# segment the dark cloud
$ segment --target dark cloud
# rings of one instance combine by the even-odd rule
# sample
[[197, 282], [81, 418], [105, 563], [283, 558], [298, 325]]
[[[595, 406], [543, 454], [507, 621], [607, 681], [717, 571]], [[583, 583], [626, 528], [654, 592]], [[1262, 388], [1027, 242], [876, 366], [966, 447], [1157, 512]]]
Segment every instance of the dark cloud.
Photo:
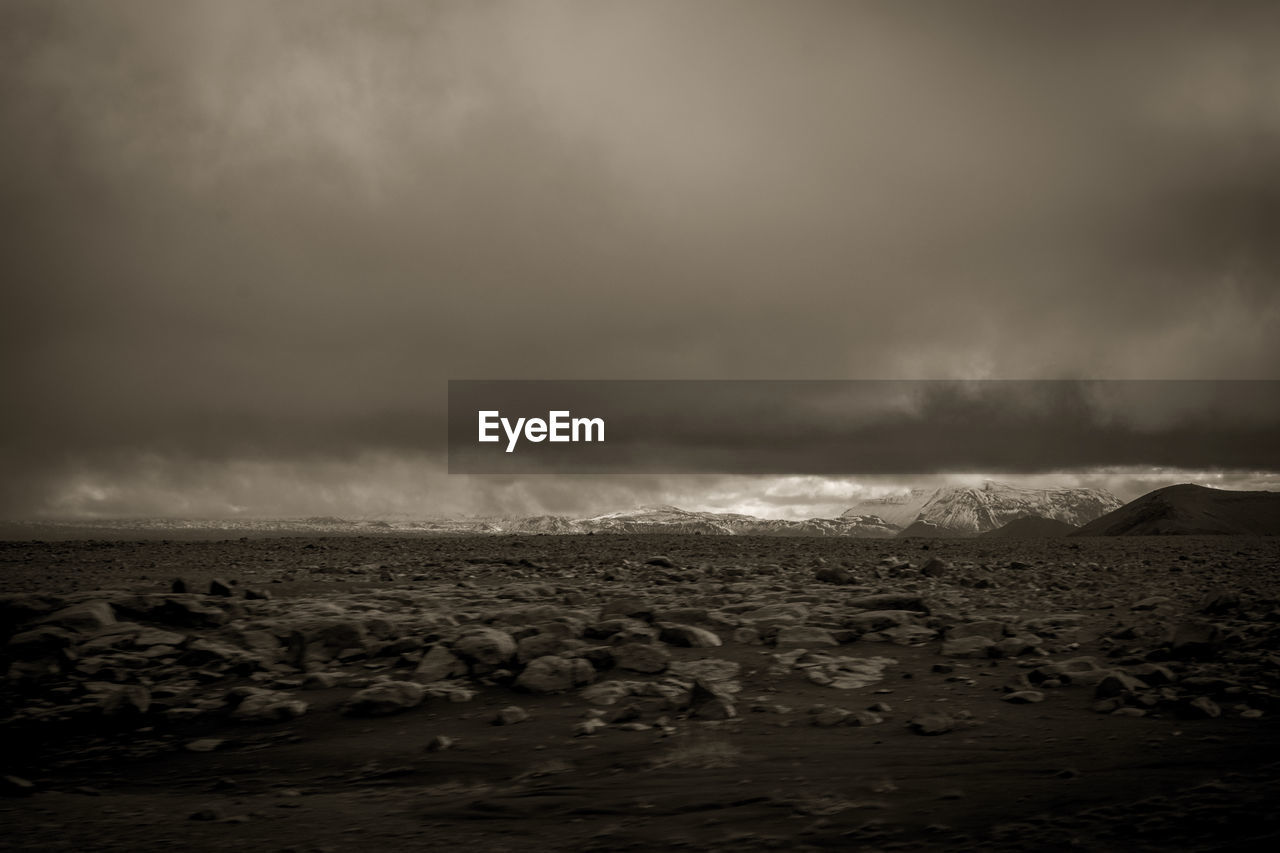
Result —
[[[0, 508], [10, 515], [55, 505], [73, 482], [142, 476], [130, 459], [152, 459], [164, 494], [209, 491], [242, 464], [279, 473], [282, 508], [292, 482], [331, 482], [336, 506], [361, 454], [436, 454], [449, 378], [1273, 378], [1280, 359], [1280, 243], [1277, 89], [1280, 82], [1280, 9], [1274, 3], [830, 2], [635, 3], [199, 2], [9, 2], [0, 11], [0, 201], [7, 306], [0, 314], [0, 390], [13, 404], [0, 434], [6, 477]], [[458, 490], [443, 479], [419, 499]]]

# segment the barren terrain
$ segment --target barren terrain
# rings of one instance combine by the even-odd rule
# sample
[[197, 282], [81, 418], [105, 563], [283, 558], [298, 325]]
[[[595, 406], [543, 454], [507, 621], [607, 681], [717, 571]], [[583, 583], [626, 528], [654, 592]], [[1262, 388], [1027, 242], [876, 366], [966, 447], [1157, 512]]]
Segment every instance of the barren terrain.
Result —
[[268, 538], [221, 541], [0, 542], [1, 850], [426, 850], [1275, 850], [1280, 838], [1280, 608], [1280, 539], [1232, 537], [889, 541], [701, 536], [603, 536]]

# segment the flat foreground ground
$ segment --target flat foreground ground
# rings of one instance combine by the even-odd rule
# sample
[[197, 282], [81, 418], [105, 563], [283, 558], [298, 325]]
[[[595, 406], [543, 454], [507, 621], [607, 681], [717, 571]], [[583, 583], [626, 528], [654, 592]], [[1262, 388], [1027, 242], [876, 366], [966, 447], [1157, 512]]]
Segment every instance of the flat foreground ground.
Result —
[[389, 850], [1280, 850], [1280, 540], [1229, 538], [901, 541], [713, 537], [463, 537], [279, 538], [226, 541], [0, 542], [0, 850], [378, 851]]

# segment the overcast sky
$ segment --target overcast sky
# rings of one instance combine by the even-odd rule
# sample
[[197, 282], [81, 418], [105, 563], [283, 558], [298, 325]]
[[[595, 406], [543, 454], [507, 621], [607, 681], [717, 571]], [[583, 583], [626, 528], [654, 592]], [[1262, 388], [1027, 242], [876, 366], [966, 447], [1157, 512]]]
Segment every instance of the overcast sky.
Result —
[[[0, 515], [337, 515], [603, 511], [655, 500], [715, 508], [837, 506], [844, 496], [931, 479], [930, 471], [902, 477], [469, 478], [446, 475], [441, 444], [448, 379], [1280, 378], [1280, 5], [1273, 2], [809, 2], [170, 2], [0, 2], [0, 175], [4, 281]], [[1158, 472], [1101, 459], [1020, 476], [1113, 485], [1125, 498], [1172, 480], [1267, 485], [1275, 476], [1245, 463], [1225, 472], [1178, 464]]]

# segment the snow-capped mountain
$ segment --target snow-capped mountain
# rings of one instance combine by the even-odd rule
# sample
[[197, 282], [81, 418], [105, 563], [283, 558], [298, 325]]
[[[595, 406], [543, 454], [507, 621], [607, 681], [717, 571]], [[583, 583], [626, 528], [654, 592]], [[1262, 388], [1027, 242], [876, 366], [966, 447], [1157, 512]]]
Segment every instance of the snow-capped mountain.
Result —
[[1025, 516], [1039, 516], [1078, 526], [1085, 524], [1121, 506], [1123, 501], [1105, 490], [1082, 488], [1055, 488], [1043, 489], [1025, 488], [988, 480], [982, 487], [950, 486], [933, 490], [915, 489], [903, 494], [862, 501], [845, 511], [844, 516], [874, 514], [899, 527], [907, 528], [919, 521], [957, 535], [975, 535], [996, 529], [1017, 518]]
[[744, 514], [689, 511], [672, 506], [658, 505], [611, 513], [575, 521], [581, 532], [640, 533], [695, 533], [731, 535], [849, 536], [863, 538], [887, 538], [896, 535], [898, 528], [875, 516], [850, 516], [832, 519], [817, 518], [801, 520], [766, 519]]

